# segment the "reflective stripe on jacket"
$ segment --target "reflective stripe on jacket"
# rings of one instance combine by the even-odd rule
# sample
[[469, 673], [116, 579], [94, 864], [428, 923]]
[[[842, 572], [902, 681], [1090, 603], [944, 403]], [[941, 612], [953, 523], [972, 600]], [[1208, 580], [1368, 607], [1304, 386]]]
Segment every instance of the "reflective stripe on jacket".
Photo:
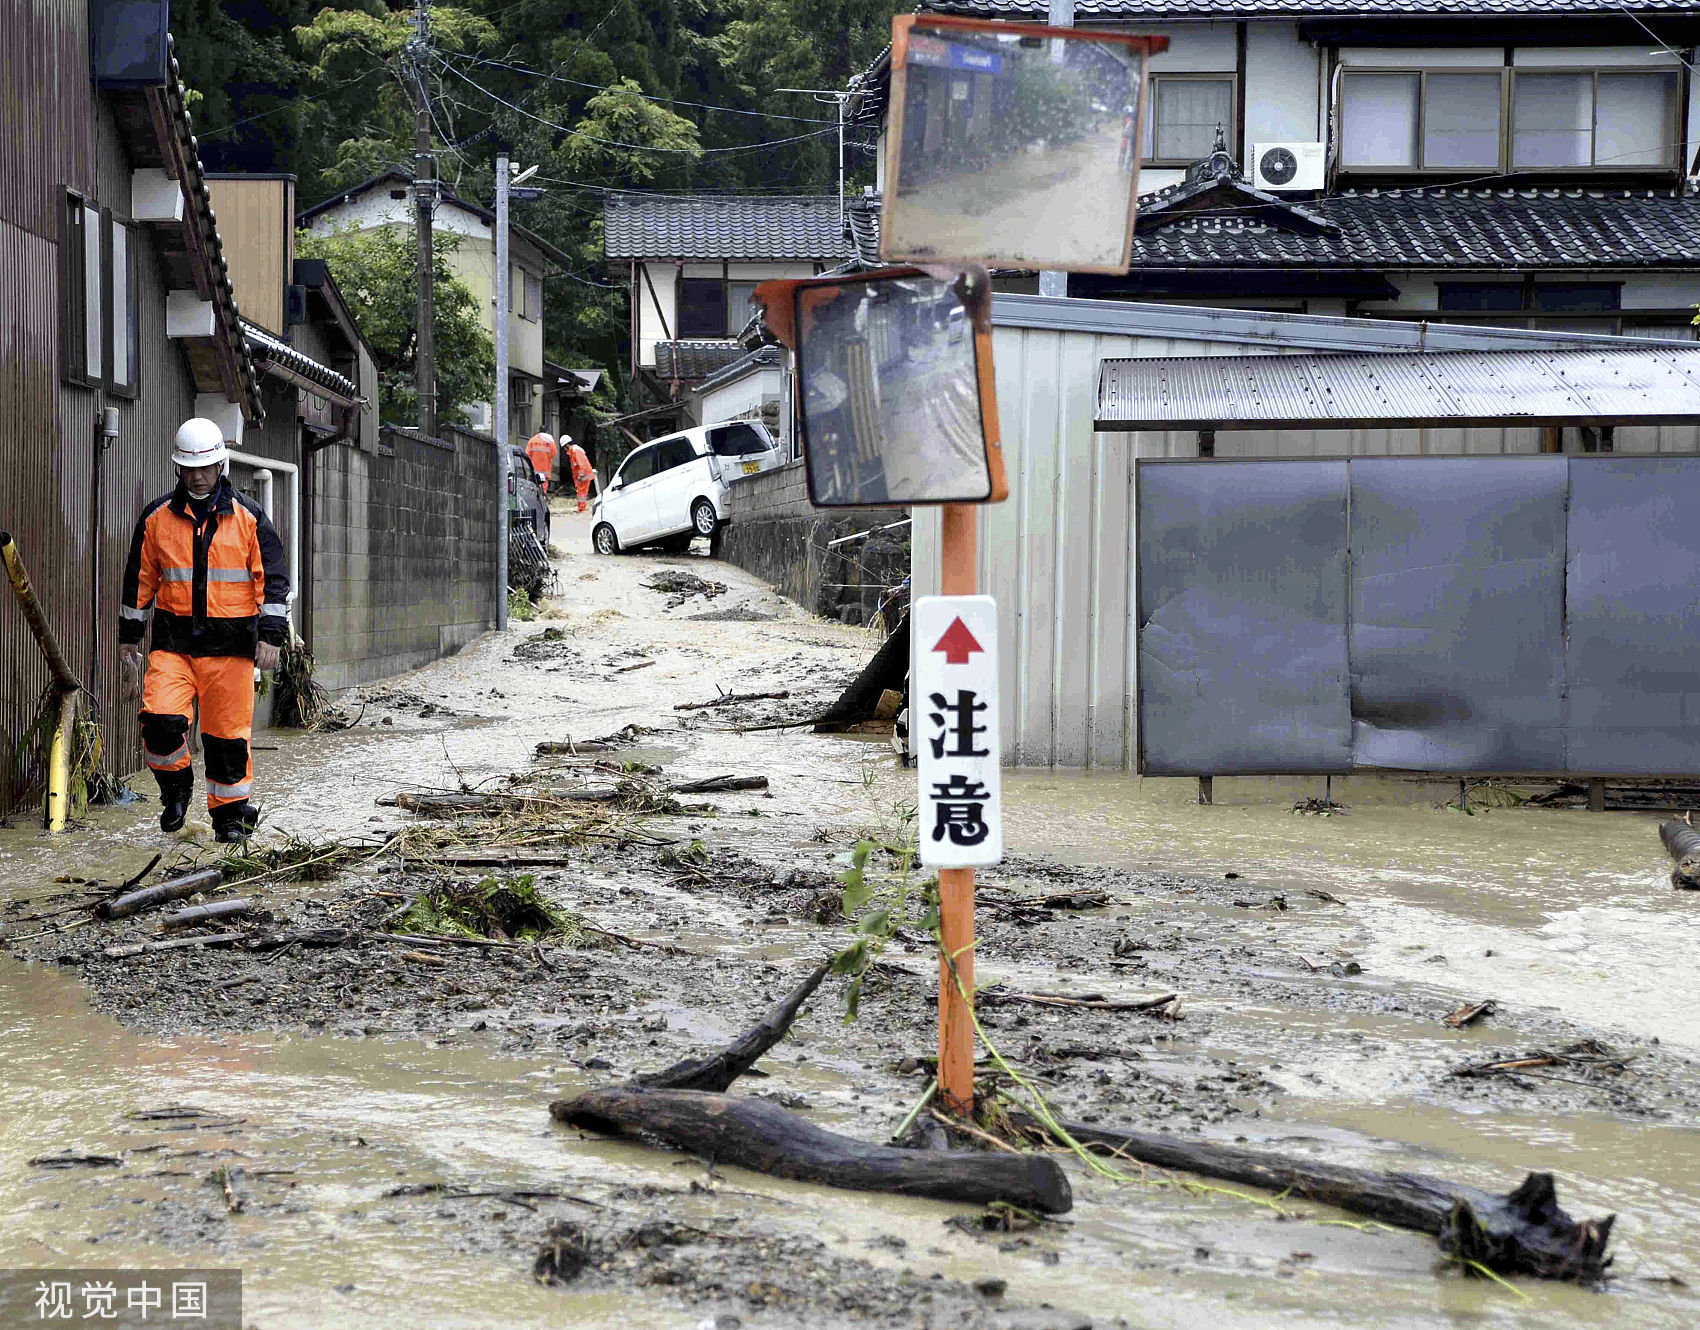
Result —
[[122, 644], [140, 643], [152, 605], [153, 649], [203, 657], [226, 656], [254, 657], [256, 639], [280, 646], [287, 640], [289, 583], [283, 547], [271, 523], [259, 506], [235, 492], [225, 477], [210, 496], [207, 519], [197, 524], [182, 482], [173, 492], [147, 505], [136, 526], [123, 580], [119, 636]]

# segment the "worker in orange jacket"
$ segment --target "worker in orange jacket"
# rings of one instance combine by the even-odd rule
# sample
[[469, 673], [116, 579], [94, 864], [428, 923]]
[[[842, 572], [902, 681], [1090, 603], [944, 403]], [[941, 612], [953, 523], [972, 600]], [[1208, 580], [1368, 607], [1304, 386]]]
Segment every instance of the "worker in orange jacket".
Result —
[[553, 437], [545, 432], [539, 432], [531, 437], [526, 446], [526, 450], [534, 471], [537, 475], [544, 495], [548, 494], [559, 450]]
[[[161, 831], [181, 829], [194, 786], [188, 732], [199, 713], [209, 808], [218, 842], [236, 842], [251, 834], [259, 818], [249, 803], [252, 786], [251, 738], [255, 695], [253, 669], [275, 670], [288, 635], [289, 582], [282, 542], [262, 509], [233, 490], [226, 475], [229, 453], [221, 428], [212, 421], [194, 417], [177, 431], [172, 458], [180, 476], [175, 490], [145, 506], [134, 533], [123, 582], [119, 636], [129, 693], [141, 692], [140, 720], [145, 760], [158, 782], [162, 802]], [[141, 642], [152, 605], [152, 647], [144, 665]]]
[[584, 449], [567, 435], [566, 440], [569, 464], [578, 500], [578, 513], [586, 512], [588, 495], [594, 476], [594, 470]]

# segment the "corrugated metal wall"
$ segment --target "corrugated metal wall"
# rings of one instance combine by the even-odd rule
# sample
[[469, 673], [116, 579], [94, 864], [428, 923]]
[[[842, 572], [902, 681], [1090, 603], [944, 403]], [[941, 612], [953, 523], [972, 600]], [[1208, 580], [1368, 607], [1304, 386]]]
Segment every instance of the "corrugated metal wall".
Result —
[[[1280, 353], [1271, 346], [996, 326], [994, 344], [1000, 423], [1012, 491], [1008, 502], [980, 509], [978, 586], [998, 599], [1004, 758], [1009, 765], [1135, 769], [1136, 728], [1134, 460], [1198, 455], [1195, 433], [1101, 433], [1092, 429], [1100, 362], [1106, 358]], [[1223, 458], [1404, 455], [1497, 455], [1540, 452], [1542, 433], [1537, 427], [1475, 429], [1344, 431], [1223, 431], [1216, 436], [1215, 454]], [[937, 509], [916, 508], [912, 536], [914, 595], [939, 593], [939, 518]], [[1692, 427], [1618, 429], [1617, 452], [1700, 453], [1700, 432]]]
[[[105, 721], [108, 768], [129, 773], [141, 765], [133, 702], [121, 697], [116, 652], [117, 602], [132, 525], [141, 506], [173, 484], [167, 446], [179, 422], [193, 411], [194, 390], [180, 352], [165, 336], [165, 283], [151, 245], [138, 245], [136, 271], [140, 326], [140, 374], [138, 399], [105, 401], [94, 391], [60, 382], [60, 289], [57, 222], [65, 189], [75, 189], [128, 214], [130, 168], [110, 113], [95, 100], [89, 78], [86, 0], [0, 0], [0, 128], [8, 146], [0, 155], [0, 527], [13, 532], [69, 662], [87, 683]], [[0, 591], [0, 814], [15, 802], [11, 753], [35, 714], [48, 678], [37, 649], [7, 589]], [[105, 453], [98, 515], [93, 494], [94, 453], [100, 408], [107, 403], [119, 409], [119, 440]]]

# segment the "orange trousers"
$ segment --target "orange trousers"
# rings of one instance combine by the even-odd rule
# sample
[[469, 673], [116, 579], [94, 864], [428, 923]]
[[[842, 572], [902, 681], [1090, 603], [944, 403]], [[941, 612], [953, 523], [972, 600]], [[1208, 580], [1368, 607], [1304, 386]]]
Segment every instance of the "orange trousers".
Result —
[[252, 788], [251, 738], [255, 697], [253, 659], [241, 657], [195, 657], [157, 650], [148, 656], [140, 716], [145, 760], [164, 788], [174, 780], [190, 779], [191, 756], [187, 740], [198, 702], [209, 809], [248, 799]]
[[586, 475], [582, 479], [575, 476], [575, 486], [578, 502], [577, 512], [582, 513], [587, 510], [587, 500], [590, 488], [591, 480], [590, 476]]

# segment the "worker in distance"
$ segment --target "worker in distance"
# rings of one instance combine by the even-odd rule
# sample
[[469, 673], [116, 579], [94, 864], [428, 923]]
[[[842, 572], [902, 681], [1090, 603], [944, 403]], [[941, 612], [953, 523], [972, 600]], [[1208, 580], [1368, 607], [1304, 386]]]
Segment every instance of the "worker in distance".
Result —
[[[250, 747], [255, 699], [254, 670], [274, 671], [289, 633], [289, 581], [283, 547], [271, 522], [259, 505], [236, 493], [228, 479], [229, 447], [216, 422], [192, 417], [176, 433], [172, 456], [179, 477], [175, 490], [147, 504], [137, 522], [125, 570], [120, 608], [119, 638], [128, 694], [141, 696], [140, 722], [145, 760], [158, 782], [162, 804], [159, 827], [169, 834], [183, 827], [194, 786], [188, 732], [199, 711], [209, 811], [218, 842], [246, 840], [259, 821], [250, 801], [253, 777]], [[144, 661], [142, 642], [151, 610], [151, 648]]]

